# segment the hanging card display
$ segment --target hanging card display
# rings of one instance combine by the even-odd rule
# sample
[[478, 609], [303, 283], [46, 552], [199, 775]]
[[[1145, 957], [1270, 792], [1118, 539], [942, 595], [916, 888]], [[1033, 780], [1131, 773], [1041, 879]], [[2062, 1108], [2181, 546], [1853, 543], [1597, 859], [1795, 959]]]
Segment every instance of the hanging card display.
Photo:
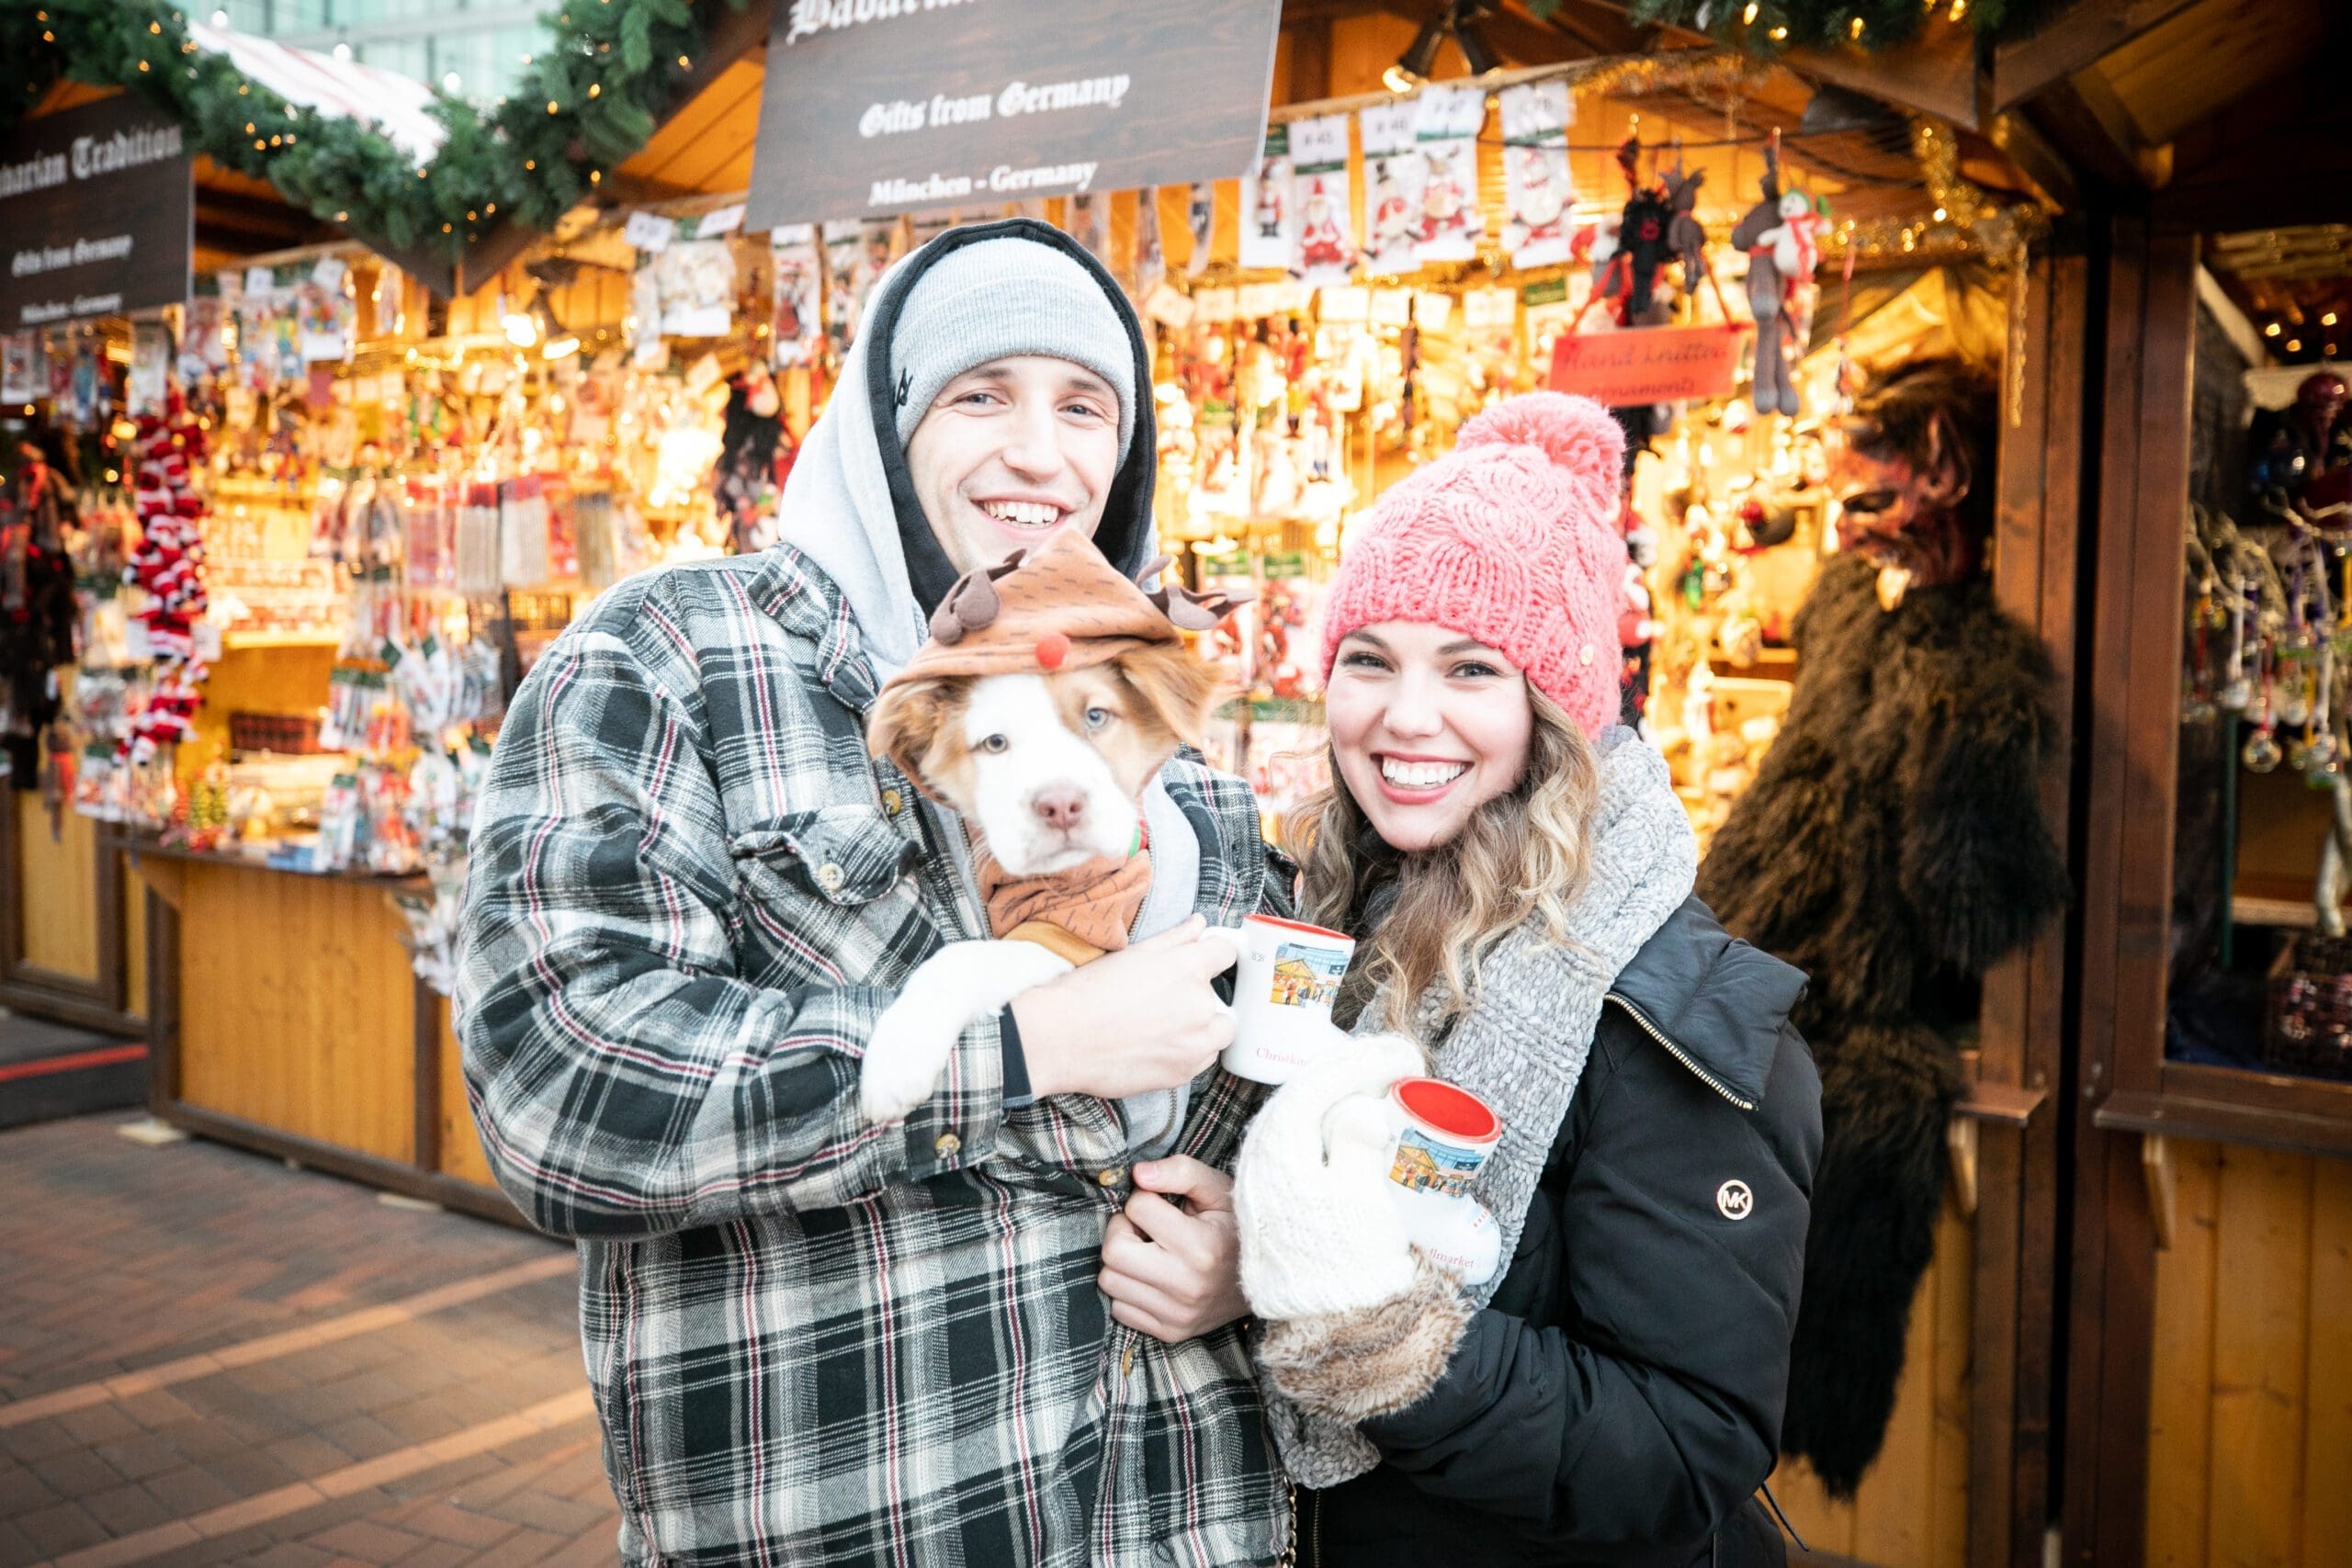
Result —
[[330, 284], [314, 276], [307, 277], [299, 285], [294, 295], [300, 355], [305, 365], [325, 361], [339, 361], [345, 358], [353, 337], [354, 313], [353, 301], [345, 295], [340, 270]]
[[379, 337], [393, 335], [400, 332], [402, 321], [404, 279], [401, 269], [387, 262], [381, 267], [371, 293], [372, 310], [371, 335]]
[[1505, 89], [1500, 96], [1509, 217], [1503, 239], [1516, 266], [1532, 268], [1562, 264], [1568, 258], [1567, 217], [1575, 197], [1566, 146], [1566, 128], [1573, 120], [1573, 100], [1566, 81], [1526, 84]]
[[1426, 87], [1417, 101], [1416, 141], [1422, 166], [1421, 220], [1415, 255], [1420, 263], [1474, 260], [1485, 230], [1478, 202], [1476, 137], [1485, 118], [1485, 93], [1476, 87]]
[[1072, 238], [1099, 260], [1106, 260], [1108, 251], [1107, 211], [1108, 197], [1081, 193], [1069, 197], [1068, 212], [1069, 231]]
[[302, 380], [307, 376], [307, 364], [302, 355], [300, 319], [294, 312], [294, 302], [290, 294], [279, 299], [278, 308], [286, 313], [272, 313], [267, 322], [263, 352], [267, 363], [268, 385]]
[[1187, 225], [1192, 243], [1192, 249], [1187, 261], [1187, 275], [1197, 275], [1207, 266], [1213, 240], [1215, 202], [1213, 183], [1202, 182], [1190, 186], [1187, 200]]
[[822, 228], [826, 277], [824, 317], [831, 351], [836, 355], [845, 355], [854, 341], [867, 296], [892, 259], [898, 230], [896, 220], [874, 221], [838, 220], [826, 222]]
[[132, 355], [128, 385], [129, 412], [134, 418], [162, 415], [166, 404], [173, 351], [172, 335], [164, 322], [141, 321], [134, 323]]
[[822, 338], [820, 291], [821, 265], [811, 224], [783, 225], [771, 232], [772, 291], [772, 361], [776, 368], [799, 368], [813, 365]]
[[33, 401], [45, 394], [42, 357], [40, 353], [37, 335], [30, 331], [0, 335], [0, 403], [17, 405]]
[[1269, 126], [1261, 157], [1254, 171], [1242, 180], [1242, 222], [1238, 261], [1243, 268], [1288, 268], [1294, 256], [1298, 225], [1288, 126]]
[[1136, 220], [1134, 261], [1128, 283], [1131, 297], [1139, 300], [1151, 295], [1163, 280], [1166, 270], [1159, 209], [1159, 191], [1155, 186], [1136, 193]]
[[722, 337], [729, 333], [736, 275], [731, 252], [724, 240], [677, 241], [660, 252], [650, 265], [661, 293], [661, 330], [666, 336]]
[[662, 214], [639, 211], [630, 213], [625, 223], [623, 234], [624, 243], [638, 251], [657, 253], [665, 249], [676, 238], [677, 227], [675, 220]]
[[1398, 100], [1366, 108], [1359, 116], [1367, 186], [1367, 237], [1363, 256], [1363, 270], [1375, 276], [1412, 271], [1419, 265], [1415, 251], [1419, 239], [1425, 168], [1416, 144], [1417, 101]]
[[228, 304], [216, 293], [196, 294], [187, 302], [184, 341], [182, 347], [183, 356], [197, 374], [220, 371], [228, 365]]
[[1292, 271], [1310, 284], [1346, 281], [1358, 255], [1353, 229], [1354, 202], [1349, 160], [1349, 118], [1343, 114], [1300, 120], [1289, 125], [1295, 186], [1299, 206], [1298, 239]]

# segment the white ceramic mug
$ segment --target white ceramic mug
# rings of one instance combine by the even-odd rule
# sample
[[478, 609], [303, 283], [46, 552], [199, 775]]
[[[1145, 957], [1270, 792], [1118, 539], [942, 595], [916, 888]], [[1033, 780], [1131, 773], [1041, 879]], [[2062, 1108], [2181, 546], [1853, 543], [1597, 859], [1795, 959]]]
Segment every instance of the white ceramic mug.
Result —
[[1391, 1192], [1412, 1242], [1473, 1285], [1489, 1278], [1499, 1262], [1499, 1234], [1490, 1215], [1469, 1193], [1470, 1185], [1499, 1142], [1503, 1125], [1494, 1110], [1471, 1092], [1432, 1077], [1401, 1078], [1390, 1088], [1386, 1105], [1397, 1134], [1390, 1168]]
[[1356, 942], [1343, 933], [1270, 916], [1251, 915], [1238, 928], [1211, 928], [1211, 933], [1233, 942], [1238, 954], [1234, 997], [1235, 1037], [1220, 1058], [1227, 1070], [1238, 1077], [1268, 1084], [1281, 1084], [1320, 1057], [1339, 1038], [1331, 1021], [1331, 1008]]

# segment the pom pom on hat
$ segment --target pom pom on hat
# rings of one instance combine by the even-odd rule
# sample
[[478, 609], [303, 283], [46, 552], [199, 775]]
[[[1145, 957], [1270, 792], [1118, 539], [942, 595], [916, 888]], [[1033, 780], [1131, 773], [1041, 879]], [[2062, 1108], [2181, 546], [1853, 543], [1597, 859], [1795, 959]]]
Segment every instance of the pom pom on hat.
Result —
[[1618, 524], [1623, 432], [1604, 408], [1584, 397], [1539, 391], [1503, 400], [1464, 423], [1454, 449], [1391, 489], [1376, 504], [1369, 525], [1342, 559], [1324, 616], [1323, 667], [1328, 680], [1340, 642], [1358, 628], [1392, 620], [1433, 624], [1472, 637], [1506, 656], [1589, 738], [1615, 720], [1620, 710], [1619, 604], [1628, 557]]
[[1456, 450], [1489, 446], [1524, 446], [1539, 449], [1578, 490], [1587, 508], [1615, 510], [1625, 445], [1624, 430], [1605, 409], [1589, 398], [1541, 390], [1510, 398], [1482, 411], [1462, 427], [1456, 439]]

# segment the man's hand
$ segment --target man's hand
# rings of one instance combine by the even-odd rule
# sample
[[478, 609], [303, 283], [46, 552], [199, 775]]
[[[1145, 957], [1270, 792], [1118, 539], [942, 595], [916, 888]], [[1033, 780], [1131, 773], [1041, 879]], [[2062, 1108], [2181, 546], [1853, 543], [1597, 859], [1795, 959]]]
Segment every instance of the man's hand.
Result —
[[1055, 981], [1023, 993], [1011, 1003], [1033, 1092], [1041, 1097], [1077, 1092], [1107, 1099], [1175, 1088], [1204, 1071], [1233, 1038], [1231, 1011], [1212, 991], [1210, 980], [1236, 962], [1232, 943], [1204, 936], [1205, 921], [1196, 915], [1174, 930], [1095, 961]]
[[[1228, 1176], [1188, 1156], [1175, 1156], [1133, 1167], [1136, 1191], [1108, 1226], [1098, 1285], [1111, 1300], [1111, 1314], [1117, 1321], [1169, 1344], [1181, 1343], [1245, 1316], [1250, 1309], [1239, 1287], [1238, 1231], [1232, 1206], [1232, 1181]], [[1187, 1207], [1180, 1209], [1161, 1193], [1182, 1197]]]

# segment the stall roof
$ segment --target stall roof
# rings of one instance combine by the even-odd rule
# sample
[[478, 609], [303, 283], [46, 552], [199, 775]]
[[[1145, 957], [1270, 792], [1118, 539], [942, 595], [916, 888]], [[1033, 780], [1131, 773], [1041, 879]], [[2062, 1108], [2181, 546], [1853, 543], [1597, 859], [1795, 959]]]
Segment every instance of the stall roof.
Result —
[[[1926, 216], [1935, 204], [1914, 149], [1907, 108], [1958, 120], [1961, 173], [2005, 197], [2048, 194], [1988, 138], [1973, 135], [1974, 95], [1953, 85], [1973, 83], [1973, 41], [1966, 28], [1938, 22], [1915, 47], [1888, 55], [1799, 55], [1787, 66], [1755, 65], [1738, 91], [1669, 90], [1626, 100], [1621, 112], [1578, 128], [1575, 142], [1615, 141], [1638, 112], [1645, 143], [1681, 138], [1697, 165], [1716, 163], [1707, 188], [1710, 203], [1724, 210], [1752, 201], [1758, 163], [1728, 144], [1755, 143], [1776, 128], [1785, 132], [1784, 159], [1804, 184], [1830, 197], [1836, 217], [1869, 222]], [[567, 238], [588, 226], [581, 218], [627, 208], [656, 205], [681, 211], [737, 199], [749, 185], [763, 93], [772, 0], [753, 0], [740, 12], [725, 11], [654, 136], [604, 176], [589, 211], [559, 227]], [[1275, 76], [1277, 107], [1371, 85], [1428, 15], [1430, 0], [1287, 0]], [[1521, 0], [1505, 0], [1484, 23], [1490, 40], [1511, 66], [1607, 65], [1711, 46], [1699, 34], [1635, 24], [1607, 0], [1566, 0], [1541, 19]], [[487, 231], [460, 264], [458, 288], [477, 288], [543, 236], [512, 223]], [[1595, 191], [1615, 188], [1602, 157], [1578, 153], [1578, 182]], [[1464, 68], [1450, 48], [1441, 58], [1440, 76]], [[1819, 83], [1849, 89], [1825, 96]], [[1369, 76], [1348, 66], [1370, 61]]]
[[2250, 228], [2264, 222], [2307, 222], [2342, 216], [2337, 192], [2352, 172], [2352, 115], [2340, 86], [2352, 51], [2352, 8], [2335, 0], [2077, 0], [2034, 32], [1994, 48], [1990, 100], [1996, 111], [2027, 118], [2073, 163], [2106, 185], [2147, 195], [2147, 211], [2160, 224], [2205, 229]]

